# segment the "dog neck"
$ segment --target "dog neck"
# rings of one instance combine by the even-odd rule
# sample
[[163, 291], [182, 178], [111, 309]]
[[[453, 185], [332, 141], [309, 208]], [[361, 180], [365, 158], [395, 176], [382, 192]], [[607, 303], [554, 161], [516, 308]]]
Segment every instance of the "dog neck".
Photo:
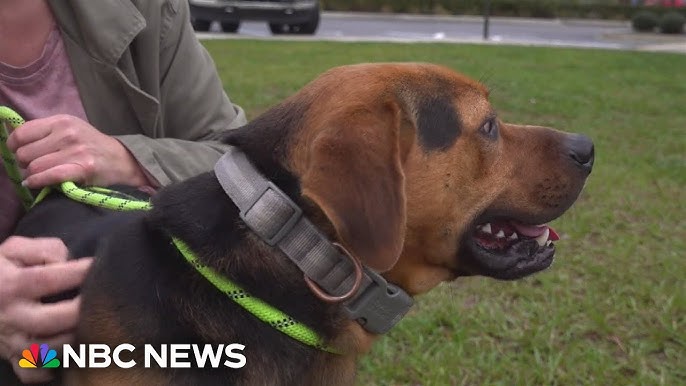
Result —
[[[338, 322], [330, 319], [334, 307], [324, 307], [325, 312], [316, 313], [311, 310], [321, 308], [321, 303], [309, 290], [302, 279], [302, 273], [278, 251], [264, 244], [261, 239], [243, 225], [234, 204], [224, 193], [212, 173], [208, 173], [196, 177], [176, 186], [163, 190], [153, 201], [153, 208], [147, 221], [155, 228], [166, 232], [184, 241], [195, 254], [200, 262], [213, 269], [219, 274], [238, 284], [255, 297], [259, 298], [309, 326], [317, 326], [317, 332], [327, 339], [333, 338], [333, 328], [326, 328]], [[214, 287], [208, 286], [208, 290], [217, 291]], [[197, 280], [204, 281], [202, 277], [198, 275]], [[214, 205], [206, 205], [209, 201]], [[227, 303], [233, 303], [227, 298]], [[230, 309], [236, 308], [231, 304]]]

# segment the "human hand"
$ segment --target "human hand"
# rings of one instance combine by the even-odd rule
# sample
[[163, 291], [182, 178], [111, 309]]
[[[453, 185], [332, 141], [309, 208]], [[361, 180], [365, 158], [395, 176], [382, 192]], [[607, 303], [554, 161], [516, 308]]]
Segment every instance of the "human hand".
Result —
[[13, 130], [8, 139], [8, 148], [15, 153], [19, 166], [25, 170], [24, 185], [33, 189], [68, 181], [77, 182], [92, 185], [106, 186], [116, 184], [124, 184], [137, 187], [149, 184], [145, 174], [138, 163], [127, 149], [116, 139], [100, 132], [88, 123], [72, 115], [55, 115], [48, 117], [29, 121]]
[[0, 313], [0, 357], [10, 361], [16, 374], [23, 383], [45, 382], [53, 378], [48, 369], [21, 369], [18, 364], [22, 351], [29, 347], [31, 343], [46, 343], [53, 348], [73, 341], [73, 332], [78, 322], [79, 297], [45, 305], [39, 301], [41, 297], [58, 294], [81, 285], [93, 259], [87, 258], [67, 261], [68, 253], [66, 246], [59, 239], [51, 238], [32, 239], [19, 237], [11, 237], [0, 245]]

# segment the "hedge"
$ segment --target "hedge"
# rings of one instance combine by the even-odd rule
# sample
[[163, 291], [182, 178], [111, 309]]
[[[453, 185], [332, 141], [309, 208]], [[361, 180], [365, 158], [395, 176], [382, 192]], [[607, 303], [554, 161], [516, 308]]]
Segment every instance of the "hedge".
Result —
[[635, 31], [642, 32], [653, 32], [658, 25], [660, 20], [658, 16], [654, 12], [644, 11], [640, 11], [635, 14], [632, 18], [632, 26]]
[[681, 34], [684, 30], [684, 25], [686, 22], [686, 17], [682, 14], [675, 12], [668, 12], [663, 15], [659, 22], [659, 26], [660, 32], [667, 34]]
[[[633, 7], [628, 5], [611, 2], [596, 3], [564, 1], [508, 0], [491, 0], [491, 15], [513, 17], [554, 18], [581, 18], [630, 20], [635, 13], [641, 10], [650, 10], [660, 14], [675, 10], [673, 8], [651, 7]], [[323, 9], [331, 11], [376, 12], [430, 14], [463, 15], [483, 15], [485, 1], [481, 0], [321, 0]], [[678, 10], [686, 16], [686, 8]]]

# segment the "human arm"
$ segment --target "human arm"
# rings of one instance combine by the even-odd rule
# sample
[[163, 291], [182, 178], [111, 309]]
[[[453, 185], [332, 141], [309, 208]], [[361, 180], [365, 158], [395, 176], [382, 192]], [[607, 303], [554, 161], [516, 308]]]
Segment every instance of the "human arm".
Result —
[[162, 24], [169, 28], [162, 33], [163, 37], [160, 50], [160, 97], [162, 129], [155, 137], [137, 134], [116, 136], [126, 147], [149, 174], [162, 185], [181, 180], [211, 169], [220, 156], [226, 151], [227, 147], [217, 141], [223, 131], [241, 126], [246, 123], [245, 114], [241, 108], [231, 103], [223, 88], [212, 59], [209, 54], [197, 39], [191, 25], [187, 1], [173, 0], [177, 12], [169, 15], [171, 19]]

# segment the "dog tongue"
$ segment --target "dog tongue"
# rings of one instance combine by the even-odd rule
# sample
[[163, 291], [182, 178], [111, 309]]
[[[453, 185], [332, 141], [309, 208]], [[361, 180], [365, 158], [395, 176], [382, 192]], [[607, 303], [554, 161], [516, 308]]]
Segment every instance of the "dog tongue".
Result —
[[516, 228], [518, 233], [522, 235], [527, 237], [534, 238], [541, 236], [547, 228], [549, 231], [548, 240], [555, 241], [559, 240], [559, 235], [555, 232], [553, 228], [548, 227], [546, 224], [540, 225], [528, 225], [520, 223], [514, 221], [510, 221], [511, 225]]

